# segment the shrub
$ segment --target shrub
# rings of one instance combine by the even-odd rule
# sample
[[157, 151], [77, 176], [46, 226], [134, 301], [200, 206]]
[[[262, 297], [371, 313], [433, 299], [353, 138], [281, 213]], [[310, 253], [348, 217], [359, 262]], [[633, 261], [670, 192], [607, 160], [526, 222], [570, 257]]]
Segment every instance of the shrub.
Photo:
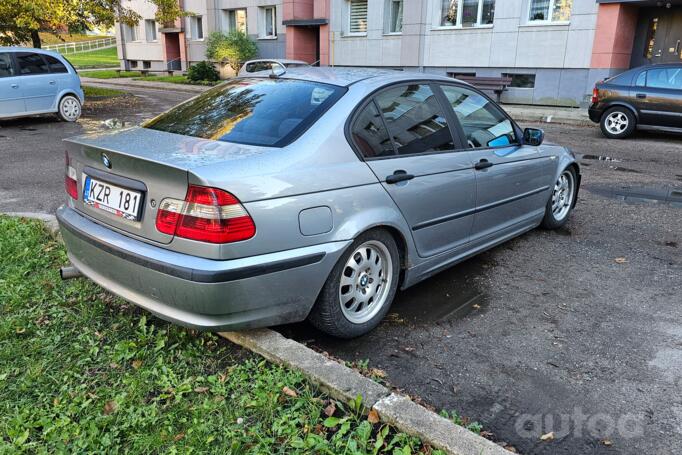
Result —
[[219, 74], [211, 63], [206, 61], [201, 61], [189, 67], [187, 74], [188, 79], [193, 82], [202, 81], [217, 81], [219, 78]]
[[237, 73], [244, 62], [253, 58], [257, 55], [258, 49], [255, 42], [248, 37], [245, 33], [236, 31], [226, 35], [218, 32], [214, 32], [209, 35], [207, 42], [207, 49], [206, 54], [207, 58], [223, 63], [227, 63]]

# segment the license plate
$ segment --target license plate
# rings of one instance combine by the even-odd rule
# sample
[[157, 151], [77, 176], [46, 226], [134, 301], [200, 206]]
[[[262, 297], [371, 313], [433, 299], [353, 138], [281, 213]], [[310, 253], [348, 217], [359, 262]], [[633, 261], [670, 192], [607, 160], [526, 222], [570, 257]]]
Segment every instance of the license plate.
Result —
[[84, 203], [105, 211], [122, 218], [135, 221], [139, 220], [140, 205], [142, 197], [142, 193], [124, 188], [84, 175], [83, 195]]

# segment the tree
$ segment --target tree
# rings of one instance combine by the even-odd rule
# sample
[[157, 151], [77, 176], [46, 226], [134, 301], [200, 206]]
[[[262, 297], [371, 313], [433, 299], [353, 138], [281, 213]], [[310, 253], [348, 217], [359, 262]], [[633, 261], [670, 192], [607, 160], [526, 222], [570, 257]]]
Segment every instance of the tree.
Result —
[[256, 43], [252, 40], [244, 32], [236, 31], [226, 35], [218, 32], [211, 33], [208, 38], [206, 54], [207, 58], [223, 63], [226, 63], [237, 73], [243, 63], [257, 56], [258, 50]]
[[[110, 27], [116, 22], [120, 22], [130, 25], [136, 25], [142, 17], [138, 13], [123, 5], [123, 0], [0, 0], [0, 45], [18, 45], [31, 41], [34, 47], [41, 47], [39, 32], [53, 32], [58, 33], [64, 29], [75, 28], [91, 29], [97, 26]], [[193, 14], [182, 10], [177, 0], [146, 0], [157, 7], [156, 18], [157, 22], [164, 24], [172, 22], [177, 18]]]

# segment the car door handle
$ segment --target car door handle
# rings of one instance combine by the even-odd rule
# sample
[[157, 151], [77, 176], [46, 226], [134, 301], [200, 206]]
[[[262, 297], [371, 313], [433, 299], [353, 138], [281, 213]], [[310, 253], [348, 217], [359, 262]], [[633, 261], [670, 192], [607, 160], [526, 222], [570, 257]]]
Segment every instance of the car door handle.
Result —
[[413, 179], [416, 176], [409, 174], [403, 170], [396, 170], [393, 174], [386, 177], [386, 184], [393, 184]]
[[50, 81], [49, 82], [50, 85], [55, 85], [56, 83], [56, 81], [52, 80]]
[[10, 84], [11, 88], [16, 89], [19, 87], [18, 84], [11, 84], [11, 86]]
[[636, 93], [636, 98], [641, 99], [646, 99], [647, 97], [647, 95], [643, 93], [638, 93], [637, 95]]
[[481, 170], [492, 167], [494, 164], [486, 159], [482, 159], [477, 163], [475, 164], [474, 168], [477, 170]]

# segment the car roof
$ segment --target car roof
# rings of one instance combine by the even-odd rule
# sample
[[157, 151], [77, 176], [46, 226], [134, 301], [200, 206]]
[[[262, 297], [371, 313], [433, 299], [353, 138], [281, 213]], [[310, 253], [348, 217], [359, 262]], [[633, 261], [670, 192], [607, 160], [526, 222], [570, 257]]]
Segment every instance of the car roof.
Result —
[[57, 57], [64, 57], [59, 53], [54, 51], [36, 48], [32, 48], [16, 46], [0, 46], [0, 52], [32, 52], [46, 54], [51, 55]]
[[[293, 79], [304, 80], [346, 87], [358, 82], [378, 78], [388, 81], [394, 82], [398, 82], [402, 80], [436, 80], [453, 81], [453, 78], [426, 73], [407, 71], [401, 71], [381, 69], [357, 68], [323, 67], [296, 67], [294, 68], [288, 68], [286, 72], [278, 77], [282, 79]], [[252, 73], [253, 77], [263, 77], [264, 71]]]

